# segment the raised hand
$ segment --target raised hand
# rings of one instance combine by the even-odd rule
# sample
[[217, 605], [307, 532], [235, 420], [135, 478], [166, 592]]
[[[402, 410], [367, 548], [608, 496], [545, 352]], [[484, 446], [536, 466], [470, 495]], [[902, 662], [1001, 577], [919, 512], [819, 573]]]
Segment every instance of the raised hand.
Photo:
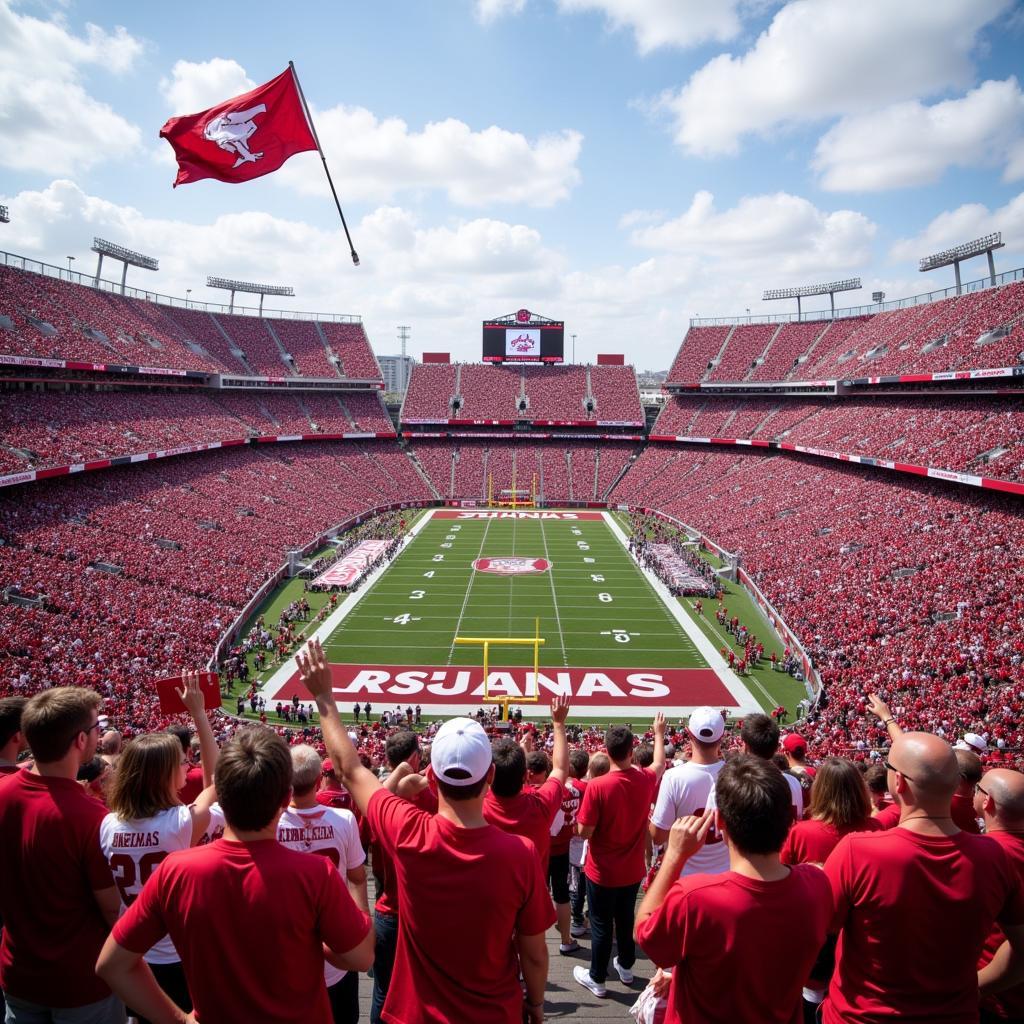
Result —
[[689, 815], [674, 822], [668, 837], [668, 854], [677, 858], [686, 859], [693, 855], [703, 844], [708, 833], [713, 825], [715, 812], [714, 808], [709, 808], [701, 815]]
[[567, 719], [569, 713], [571, 701], [569, 697], [560, 696], [553, 699], [550, 706], [551, 712], [551, 719], [554, 724], [564, 724]]
[[331, 672], [320, 641], [315, 638], [308, 642], [306, 650], [297, 654], [296, 658], [299, 669], [301, 682], [315, 700], [322, 700], [328, 703], [333, 703], [333, 684]]
[[205, 705], [204, 698], [199, 685], [200, 672], [196, 670], [182, 672], [183, 689], [176, 691], [181, 699], [186, 709], [194, 720], [198, 720], [200, 716], [205, 716]]
[[883, 721], [892, 717], [889, 707], [875, 692], [868, 695], [868, 709], [881, 720]]
[[654, 734], [663, 736], [665, 735], [667, 723], [663, 712], [660, 711], [656, 713], [653, 724]]

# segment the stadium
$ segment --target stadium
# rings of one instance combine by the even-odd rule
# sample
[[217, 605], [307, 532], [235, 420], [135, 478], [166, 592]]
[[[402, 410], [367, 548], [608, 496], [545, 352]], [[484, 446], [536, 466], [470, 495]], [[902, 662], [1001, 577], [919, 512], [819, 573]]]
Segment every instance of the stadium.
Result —
[[[94, 1020], [183, 1019], [185, 999], [210, 1021], [242, 1011], [196, 972], [184, 945], [196, 923], [146, 930], [144, 917], [192, 862], [268, 836], [302, 849], [332, 858], [331, 931], [300, 924], [312, 889], [286, 888], [267, 920], [247, 916], [265, 894], [221, 880], [223, 920], [224, 971], [250, 970], [252, 990], [312, 933], [314, 949], [284, 985], [313, 1021], [624, 1020], [635, 1001], [636, 1020], [1019, 1020], [1024, 924], [1024, 638], [1024, 271], [998, 229], [914, 257], [930, 288], [843, 305], [862, 278], [835, 279], [831, 258], [796, 278], [783, 269], [753, 314], [749, 286], [714, 315], [674, 319], [667, 373], [644, 373], [645, 340], [612, 329], [577, 362], [576, 324], [591, 312], [521, 289], [511, 310], [481, 297], [458, 311], [474, 332], [396, 359], [361, 313], [270, 308], [291, 287], [211, 275], [205, 283], [230, 301], [163, 293], [157, 272], [178, 254], [136, 250], [131, 237], [75, 239], [97, 262], [93, 273], [62, 250], [7, 252], [2, 232], [31, 207], [0, 205], [0, 916], [7, 928], [0, 969], [11, 1022], [30, 1021], [63, 962], [92, 959], [58, 986], [53, 1007], [102, 1006]], [[183, 779], [159, 814], [180, 815], [181, 843], [139, 860], [60, 853], [52, 873], [81, 878], [73, 914], [95, 919], [30, 970], [32, 922], [34, 831], [14, 788], [62, 771], [123, 846], [148, 845], [157, 804], [130, 800], [117, 773], [177, 726]], [[803, 880], [807, 908], [829, 904], [793, 947], [792, 1004], [761, 1014], [771, 975], [712, 1010], [697, 990], [726, 974], [682, 941], [682, 921], [687, 858], [715, 853], [727, 859], [695, 870], [758, 879], [749, 906], [733, 895], [722, 964], [739, 949], [785, 973], [774, 953], [743, 945], [744, 920], [761, 942], [790, 906], [767, 893], [777, 867]], [[971, 868], [937, 896], [922, 932], [900, 922], [908, 897], [877, 882], [894, 917], [861, 921], [840, 896], [862, 836], [910, 834], [916, 817], [929, 841], [984, 830], [977, 849], [954, 843]], [[312, 141], [275, 156], [267, 110], [259, 91], [293, 82], [292, 66], [204, 127], [222, 162], [200, 176], [265, 175], [302, 150], [323, 152], [296, 76], [293, 115]], [[974, 937], [911, 963], [902, 989], [880, 965], [857, 975], [856, 928], [902, 949], [944, 933], [937, 920]], [[50, 759], [44, 704], [76, 692], [90, 720]], [[635, 812], [640, 823], [625, 840], [645, 879], [612, 880], [601, 839]], [[238, 808], [273, 797], [273, 757], [289, 765], [271, 825], [241, 827]], [[151, 992], [116, 961], [172, 937], [180, 952], [148, 960]], [[461, 847], [444, 829], [511, 833], [530, 849]], [[622, 772], [649, 780], [599, 813], [596, 782]], [[479, 951], [464, 979], [446, 946], [448, 914]], [[851, 787], [866, 813], [840, 822], [820, 778]], [[896, 878], [905, 865], [879, 841], [863, 861]], [[488, 781], [478, 824], [452, 791]], [[437, 931], [437, 962], [409, 919], [413, 906]], [[199, 179], [173, 138], [175, 117], [160, 132], [175, 147], [180, 184]], [[333, 823], [350, 834], [349, 851], [313, 847]], [[290, 1020], [286, 997], [268, 996], [264, 1020]], [[550, 816], [532, 822], [551, 776], [558, 782]], [[783, 830], [774, 844], [768, 801], [782, 799]], [[332, 180], [331, 189], [354, 265], [360, 263]], [[488, 900], [487, 913], [467, 914], [458, 895]], [[534, 893], [504, 923], [520, 885]], [[359, 308], [359, 284], [346, 284], [345, 305]], [[464, 721], [456, 757], [448, 720]], [[922, 904], [934, 894], [907, 868]], [[929, 973], [957, 989], [935, 995]], [[464, 731], [484, 744], [479, 766]], [[820, 848], [800, 828], [829, 832]]]

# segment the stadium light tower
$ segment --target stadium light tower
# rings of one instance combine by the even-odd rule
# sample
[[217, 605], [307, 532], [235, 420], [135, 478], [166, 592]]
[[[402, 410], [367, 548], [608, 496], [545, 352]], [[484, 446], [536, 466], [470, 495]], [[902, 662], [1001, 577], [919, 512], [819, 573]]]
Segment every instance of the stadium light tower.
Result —
[[9, 223], [9, 214], [8, 209], [5, 205], [0, 205], [0, 223]]
[[99, 238], [95, 238], [91, 250], [99, 255], [94, 281], [94, 286], [98, 287], [100, 279], [104, 256], [108, 257], [123, 264], [121, 284], [121, 294], [125, 293], [127, 268], [129, 264], [146, 270], [157, 271], [160, 267], [157, 259], [133, 251]]
[[925, 272], [952, 264], [954, 268], [957, 295], [961, 294], [962, 287], [961, 282], [960, 261], [984, 254], [987, 255], [990, 280], [992, 286], [996, 285], [993, 250], [1004, 247], [1001, 237], [1001, 232], [995, 232], [975, 240], [923, 258], [919, 262], [919, 272]]
[[854, 278], [822, 284], [779, 289], [769, 289], [764, 292], [762, 301], [796, 298], [798, 309], [798, 319], [802, 319], [801, 297], [829, 294], [830, 300], [832, 317], [836, 316], [834, 295], [838, 292], [861, 289], [861, 278]]
[[262, 316], [263, 302], [265, 294], [280, 296], [294, 296], [294, 289], [290, 286], [284, 286], [253, 283], [211, 276], [207, 278], [207, 286], [218, 289], [229, 290], [231, 294], [229, 308], [229, 312], [233, 312], [234, 297], [236, 292], [259, 294], [259, 315]]

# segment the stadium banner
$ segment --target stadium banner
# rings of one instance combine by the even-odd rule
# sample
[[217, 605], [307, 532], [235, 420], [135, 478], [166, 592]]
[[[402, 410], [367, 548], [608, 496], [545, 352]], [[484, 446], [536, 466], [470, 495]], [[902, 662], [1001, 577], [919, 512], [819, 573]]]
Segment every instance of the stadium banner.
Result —
[[359, 543], [341, 559], [331, 565], [312, 582], [311, 586], [337, 586], [348, 587], [362, 578], [370, 564], [388, 547], [389, 540], [371, 539]]
[[[696, 706], [706, 705], [727, 709], [739, 709], [738, 703], [715, 671], [709, 668], [677, 669], [609, 668], [541, 668], [535, 684], [533, 667], [492, 667], [488, 673], [487, 692], [489, 697], [523, 697], [538, 693], [539, 703], [521, 705], [524, 716], [548, 717], [550, 700], [556, 696], [570, 696], [574, 707], [605, 713], [624, 712], [637, 713], [637, 703], [650, 705], [650, 716], [659, 710], [674, 716]], [[347, 713], [355, 699], [377, 705], [377, 711], [393, 710], [393, 704], [420, 704], [430, 713], [465, 712], [469, 704], [477, 706], [485, 694], [481, 666], [435, 666], [331, 664], [334, 694], [341, 709]], [[310, 699], [296, 672], [268, 700]]]
[[550, 521], [562, 520], [571, 521], [603, 521], [603, 514], [599, 512], [576, 512], [497, 510], [457, 511], [449, 509], [444, 509], [433, 512], [433, 519], [475, 520], [504, 519]]
[[0, 354], [0, 364], [32, 367], [55, 368], [65, 368], [66, 364], [64, 360], [49, 359], [45, 358], [17, 356]]

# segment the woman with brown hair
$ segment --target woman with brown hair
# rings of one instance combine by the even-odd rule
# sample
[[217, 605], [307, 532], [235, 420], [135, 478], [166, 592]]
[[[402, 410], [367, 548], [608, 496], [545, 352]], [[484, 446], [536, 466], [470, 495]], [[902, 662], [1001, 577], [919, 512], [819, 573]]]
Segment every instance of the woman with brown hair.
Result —
[[[210, 821], [210, 806], [217, 797], [211, 781], [219, 750], [205, 711], [197, 673], [184, 673], [181, 697], [195, 723], [199, 738], [205, 787], [193, 805], [183, 806], [178, 796], [189, 767], [178, 738], [169, 731], [144, 735], [127, 743], [108, 788], [107, 802], [110, 812], [100, 826], [100, 844], [112, 871], [122, 901], [122, 913], [136, 899], [148, 878], [169, 853], [198, 844]], [[161, 988], [182, 1005], [192, 1009], [179, 955], [168, 936], [154, 945], [144, 956]]]
[[781, 859], [784, 864], [823, 863], [838, 843], [840, 838], [850, 832], [878, 830], [879, 826], [871, 816], [872, 807], [869, 793], [862, 771], [851, 762], [843, 758], [829, 757], [817, 769], [810, 796], [810, 818], [797, 822], [790, 831], [781, 853]]

